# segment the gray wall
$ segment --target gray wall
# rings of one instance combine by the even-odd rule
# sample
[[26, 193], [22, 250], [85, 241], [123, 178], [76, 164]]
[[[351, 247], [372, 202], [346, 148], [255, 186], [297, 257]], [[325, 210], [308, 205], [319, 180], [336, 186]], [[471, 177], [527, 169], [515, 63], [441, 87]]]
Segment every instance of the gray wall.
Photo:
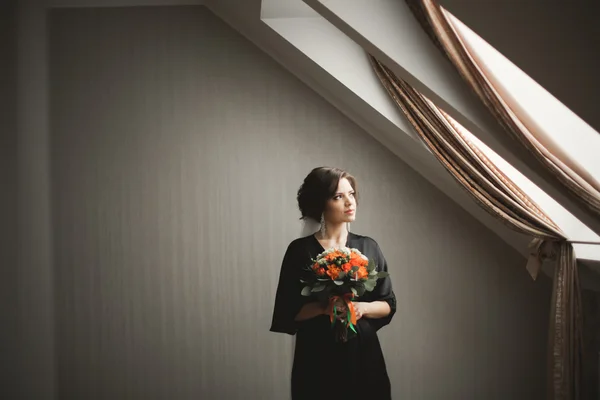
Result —
[[55, 362], [54, 345], [55, 341], [53, 291], [54, 287], [52, 258], [52, 230], [50, 216], [50, 178], [47, 67], [47, 47], [45, 2], [34, 0], [23, 0], [18, 2], [17, 23], [17, 114], [18, 140], [18, 278], [18, 313], [19, 389], [18, 399], [55, 399]]
[[598, 363], [600, 359], [600, 293], [596, 291], [586, 290], [582, 290], [582, 301], [583, 319], [585, 323], [585, 327], [583, 331], [583, 344], [584, 348], [583, 365], [583, 372], [582, 399], [598, 399], [600, 396], [600, 372]]
[[17, 221], [16, 216], [17, 200], [17, 141], [16, 118], [16, 7], [13, 1], [0, 2], [0, 194], [0, 327], [0, 353], [2, 357], [0, 364], [0, 397], [7, 398], [14, 393], [16, 377], [16, 335], [17, 313], [16, 303], [17, 295]]
[[353, 230], [378, 240], [389, 261], [399, 305], [396, 321], [381, 332], [395, 398], [428, 399], [531, 399], [543, 397], [550, 284], [545, 277], [533, 283], [524, 269], [524, 259], [344, 116], [202, 7], [53, 10], [50, 18], [51, 146], [57, 331], [58, 399], [288, 399], [292, 339], [268, 332], [279, 267], [286, 245], [300, 233], [294, 194], [306, 173], [317, 165], [334, 165], [350, 170], [359, 180], [363, 199]]
[[438, 0], [441, 4], [502, 53], [594, 128], [600, 132], [600, 115], [597, 111], [597, 106], [600, 101], [600, 58], [597, 53], [600, 46], [600, 25], [597, 20], [600, 15], [600, 2], [590, 0], [568, 3], [563, 1], [531, 0], [508, 1], [504, 0]]

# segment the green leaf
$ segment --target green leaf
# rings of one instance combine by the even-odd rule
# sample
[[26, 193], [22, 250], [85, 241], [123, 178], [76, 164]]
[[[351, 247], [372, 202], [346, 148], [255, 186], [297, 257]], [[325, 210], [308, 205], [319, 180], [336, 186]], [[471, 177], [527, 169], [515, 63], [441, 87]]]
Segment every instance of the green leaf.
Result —
[[346, 277], [346, 273], [342, 271], [342, 273], [341, 271], [338, 275], [338, 280], [341, 280], [345, 278]]
[[356, 289], [357, 290], [357, 294], [359, 297], [364, 295], [365, 291], [365, 290], [364, 286], [361, 286]]
[[377, 278], [384, 278], [389, 276], [389, 273], [384, 271], [382, 271], [377, 274]]
[[310, 296], [311, 294], [311, 287], [309, 286], [305, 286], [302, 290], [301, 295], [306, 296]]
[[365, 290], [370, 292], [375, 289], [376, 284], [377, 283], [372, 280], [367, 280], [364, 284]]
[[323, 282], [327, 282], [331, 280], [328, 278], [319, 278], [316, 280]]
[[343, 285], [344, 282], [339, 280], [335, 280], [334, 283], [339, 286], [342, 285]]
[[351, 270], [352, 275], [353, 274], [357, 272], [359, 268], [358, 266], [353, 266]]
[[369, 272], [369, 276], [375, 276], [379, 273], [375, 270], [373, 270]]
[[321, 284], [317, 284], [312, 288], [311, 292], [319, 292], [325, 289], [325, 285]]
[[371, 259], [368, 264], [367, 270], [370, 272], [376, 269], [376, 265], [375, 264]]
[[357, 290], [353, 287], [352, 286], [351, 290], [354, 295], [357, 296], [358, 294]]

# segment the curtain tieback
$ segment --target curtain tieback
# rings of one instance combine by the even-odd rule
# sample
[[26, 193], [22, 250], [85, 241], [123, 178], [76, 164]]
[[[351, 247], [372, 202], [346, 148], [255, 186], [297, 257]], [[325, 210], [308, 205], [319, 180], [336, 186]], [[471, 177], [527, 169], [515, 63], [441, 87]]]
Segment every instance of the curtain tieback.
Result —
[[556, 258], [556, 242], [537, 238], [534, 238], [528, 245], [529, 254], [526, 268], [527, 270], [534, 280], [536, 280], [542, 265], [545, 260], [551, 260]]

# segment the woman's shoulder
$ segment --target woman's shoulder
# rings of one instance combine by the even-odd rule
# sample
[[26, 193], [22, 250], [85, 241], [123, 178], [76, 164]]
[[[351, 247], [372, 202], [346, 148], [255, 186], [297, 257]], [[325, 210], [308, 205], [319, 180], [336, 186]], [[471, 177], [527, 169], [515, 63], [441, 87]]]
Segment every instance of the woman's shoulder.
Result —
[[378, 246], [378, 244], [376, 240], [371, 237], [366, 235], [362, 235], [352, 232], [350, 234], [350, 239], [353, 240], [360, 241], [367, 244], [371, 245]]

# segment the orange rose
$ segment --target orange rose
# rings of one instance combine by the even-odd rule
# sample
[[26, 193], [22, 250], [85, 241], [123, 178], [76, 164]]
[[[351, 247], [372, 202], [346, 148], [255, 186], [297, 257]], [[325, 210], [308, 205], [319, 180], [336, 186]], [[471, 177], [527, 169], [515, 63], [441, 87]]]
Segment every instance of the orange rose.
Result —
[[364, 279], [368, 277], [368, 270], [363, 266], [362, 266], [358, 269], [357, 274], [357, 279]]
[[342, 270], [347, 273], [348, 272], [351, 270], [352, 266], [350, 263], [346, 263], [342, 265]]
[[318, 268], [316, 272], [318, 276], [323, 276], [325, 273], [325, 269], [321, 267], [319, 268]]
[[343, 254], [339, 251], [333, 251], [333, 252], [329, 254], [326, 256], [326, 260], [331, 263], [331, 262], [335, 262], [337, 258], [343, 257]]
[[327, 272], [327, 274], [332, 280], [336, 280], [338, 277], [341, 271], [341, 269], [337, 267], [330, 267]]

